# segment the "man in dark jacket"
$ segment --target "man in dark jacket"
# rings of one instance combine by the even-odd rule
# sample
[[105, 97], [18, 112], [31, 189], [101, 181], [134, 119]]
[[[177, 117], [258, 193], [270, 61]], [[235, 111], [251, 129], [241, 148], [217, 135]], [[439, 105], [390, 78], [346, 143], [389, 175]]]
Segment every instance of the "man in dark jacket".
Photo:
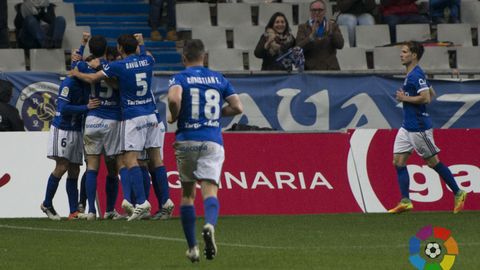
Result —
[[55, 15], [55, 5], [50, 3], [49, 0], [24, 0], [24, 3], [17, 4], [15, 8], [17, 12], [14, 23], [15, 23], [17, 40], [19, 44], [19, 47], [27, 49], [34, 48], [61, 48], [64, 33], [66, 26], [66, 22], [64, 17]]
[[9, 46], [8, 30], [7, 11], [7, 0], [0, 0], [0, 48], [8, 48]]
[[12, 86], [10, 82], [2, 80], [0, 80], [0, 131], [24, 131], [24, 125], [22, 119], [20, 118], [18, 110], [13, 106], [9, 104], [9, 102], [12, 96]]

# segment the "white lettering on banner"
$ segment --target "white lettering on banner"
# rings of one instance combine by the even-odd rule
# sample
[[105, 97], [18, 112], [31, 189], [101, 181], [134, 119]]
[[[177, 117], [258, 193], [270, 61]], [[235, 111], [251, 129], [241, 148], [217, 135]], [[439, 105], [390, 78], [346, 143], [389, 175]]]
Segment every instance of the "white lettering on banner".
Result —
[[410, 197], [413, 201], [424, 202], [434, 202], [439, 200], [443, 197], [443, 192], [441, 184], [441, 180], [438, 174], [432, 169], [426, 165], [421, 166], [415, 165], [407, 165], [408, 170], [410, 178]]
[[457, 183], [464, 191], [469, 192], [480, 193], [480, 168], [476, 166], [463, 164], [448, 166], [454, 176]]
[[[269, 178], [262, 172], [256, 172], [251, 186], [249, 187], [249, 182], [245, 172], [239, 172], [239, 175], [235, 175], [228, 171], [224, 173], [224, 179], [221, 179], [219, 186], [222, 189], [225, 184], [225, 189], [233, 189], [237, 186], [245, 190], [249, 189], [254, 190], [264, 185], [270, 189], [284, 189], [288, 188], [294, 190], [298, 189], [296, 182], [298, 178], [300, 190], [304, 190], [307, 188], [303, 171], [296, 174], [289, 172], [275, 172], [274, 174], [275, 182], [269, 180]], [[330, 190], [334, 188], [321, 172], [315, 172], [308, 189], [313, 190], [323, 186]], [[172, 174], [178, 177], [175, 181], [173, 185], [169, 180], [170, 188], [181, 188], [180, 182], [178, 178], [179, 174], [177, 171], [170, 171], [166, 174], [169, 178]], [[224, 182], [223, 186], [222, 182]]]
[[461, 107], [458, 110], [442, 127], [443, 128], [448, 128], [450, 127], [462, 116], [473, 106], [478, 102], [480, 101], [480, 94], [447, 94], [440, 96], [436, 99], [439, 101], [450, 102], [464, 102], [465, 104]]
[[282, 99], [278, 107], [277, 114], [278, 120], [280, 125], [283, 130], [299, 130], [303, 131], [322, 130], [329, 130], [329, 102], [328, 91], [325, 89], [311, 96], [304, 101], [307, 103], [314, 103], [316, 110], [315, 122], [311, 125], [303, 125], [297, 122], [294, 118], [291, 110], [292, 106], [292, 102], [295, 96], [302, 91], [298, 89], [287, 88], [278, 90], [276, 94], [282, 97]]
[[[388, 122], [383, 116], [378, 107], [374, 101], [369, 95], [365, 93], [361, 93], [353, 97], [343, 104], [341, 108], [344, 109], [352, 105], [356, 106], [356, 112], [353, 118], [349, 124], [345, 128], [349, 129], [358, 127], [365, 128], [376, 128], [380, 127], [389, 128], [391, 127]], [[367, 123], [361, 126], [360, 127], [359, 123], [363, 116], [367, 119]]]
[[[426, 165], [421, 166], [415, 165], [409, 165], [407, 166], [409, 173], [411, 182], [410, 187], [410, 196], [413, 201], [424, 202], [434, 202], [440, 200], [444, 196], [442, 186], [444, 183], [436, 172]], [[461, 164], [449, 166], [449, 168], [454, 176], [456, 181], [460, 188], [466, 191], [467, 193], [471, 192], [480, 193], [480, 168], [473, 165]], [[417, 176], [421, 174], [421, 177]], [[418, 178], [421, 181], [417, 181]]]
[[230, 128], [233, 124], [239, 122], [244, 115], [248, 120], [249, 125], [251, 123], [260, 127], [266, 127], [271, 128], [270, 124], [261, 111], [254, 100], [246, 93], [238, 94], [243, 105], [245, 109], [243, 113], [238, 115], [234, 116], [229, 124], [224, 128], [226, 129]]

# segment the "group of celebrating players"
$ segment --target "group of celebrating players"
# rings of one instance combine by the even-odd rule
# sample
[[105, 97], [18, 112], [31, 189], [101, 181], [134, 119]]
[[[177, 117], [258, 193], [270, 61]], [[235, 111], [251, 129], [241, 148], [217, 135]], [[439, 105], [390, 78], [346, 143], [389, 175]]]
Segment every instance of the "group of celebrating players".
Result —
[[[61, 178], [67, 173], [66, 189], [70, 208], [68, 219], [97, 220], [97, 210], [95, 205], [98, 169], [100, 161], [100, 155], [104, 155], [108, 174], [106, 180], [106, 206], [105, 219], [125, 219], [129, 221], [149, 218], [156, 219], [169, 219], [175, 206], [170, 198], [166, 169], [163, 163], [163, 148], [165, 127], [158, 112], [152, 87], [154, 57], [145, 50], [142, 34], [122, 34], [117, 41], [118, 59], [108, 60], [106, 39], [102, 36], [92, 36], [84, 32], [81, 46], [72, 56], [72, 69], [59, 88], [56, 113], [50, 131], [48, 157], [55, 160], [55, 168], [48, 179], [44, 200], [40, 208], [51, 220], [61, 220], [52, 203]], [[199, 250], [195, 235], [195, 210], [194, 203], [197, 181], [200, 185], [204, 202], [205, 220], [202, 233], [205, 242], [204, 253], [207, 259], [213, 259], [217, 252], [214, 233], [220, 207], [217, 197], [220, 174], [224, 159], [223, 142], [219, 120], [221, 116], [232, 116], [243, 112], [243, 108], [239, 98], [232, 86], [221, 74], [203, 67], [205, 48], [201, 40], [190, 40], [185, 42], [183, 56], [186, 69], [173, 77], [170, 81], [168, 97], [170, 113], [167, 122], [172, 123], [177, 122], [176, 141], [174, 145], [178, 169], [182, 186], [182, 195], [180, 213], [182, 226], [188, 243], [187, 258], [194, 262], [199, 262]], [[87, 168], [84, 182], [81, 186], [88, 203], [88, 212], [83, 213], [86, 202], [79, 203], [78, 180], [83, 151], [85, 153]], [[151, 184], [158, 200], [159, 211], [150, 217], [151, 205], [148, 200]], [[123, 196], [122, 207], [128, 216], [122, 216], [115, 209], [119, 181], [122, 186]], [[83, 52], [87, 42], [92, 55], [83, 59]]]

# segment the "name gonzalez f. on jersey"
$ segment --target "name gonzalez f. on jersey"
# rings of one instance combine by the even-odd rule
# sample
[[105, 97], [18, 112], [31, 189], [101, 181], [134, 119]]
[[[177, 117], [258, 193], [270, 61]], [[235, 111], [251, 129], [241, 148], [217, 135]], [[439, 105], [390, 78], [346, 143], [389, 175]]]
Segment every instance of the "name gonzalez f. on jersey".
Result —
[[[416, 104], [405, 102], [403, 102], [403, 111], [404, 117], [402, 127], [411, 132], [419, 132], [427, 130], [432, 128], [431, 120], [427, 110], [426, 104]], [[426, 79], [424, 71], [417, 65], [407, 75], [404, 82], [403, 89], [406, 95], [411, 96], [418, 96], [423, 91], [429, 91], [430, 86]]]
[[153, 57], [145, 54], [139, 55], [132, 54], [124, 59], [112, 62], [104, 66], [103, 72], [108, 78], [116, 77], [119, 82], [120, 88], [120, 94], [124, 120], [133, 118], [145, 115], [154, 114], [156, 108], [153, 94], [150, 88], [152, 77], [154, 61]]
[[181, 111], [178, 119], [176, 137], [176, 141], [211, 141], [223, 145], [220, 122], [221, 111], [224, 99], [231, 95], [236, 93], [231, 84], [226, 80], [222, 74], [212, 71], [204, 67], [197, 66], [190, 67], [179, 73], [170, 80], [169, 87], [175, 85], [179, 85], [183, 88], [182, 95]]

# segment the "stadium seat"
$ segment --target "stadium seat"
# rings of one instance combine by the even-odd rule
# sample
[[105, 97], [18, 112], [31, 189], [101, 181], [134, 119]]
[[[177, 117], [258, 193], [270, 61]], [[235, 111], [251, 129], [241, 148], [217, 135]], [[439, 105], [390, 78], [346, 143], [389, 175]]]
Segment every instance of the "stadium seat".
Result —
[[91, 31], [89, 26], [75, 26], [73, 27], [67, 27], [67, 28], [64, 35], [62, 43], [62, 48], [69, 50], [75, 49], [79, 47], [82, 37], [83, 32], [87, 32], [90, 33]]
[[243, 59], [243, 55], [242, 50], [232, 49], [210, 49], [208, 52], [208, 64], [210, 69], [221, 71], [244, 71]]
[[74, 5], [73, 3], [55, 2], [54, 4], [56, 5], [55, 12], [56, 16], [62, 16], [64, 17], [66, 22], [66, 26], [69, 27], [76, 26], [75, 14]]
[[348, 33], [348, 29], [346, 25], [339, 25], [339, 28], [341, 32], [342, 36], [344, 40], [344, 48], [349, 48], [350, 46], [349, 36]]
[[240, 26], [233, 29], [233, 46], [235, 49], [248, 50], [254, 50], [261, 36], [265, 31], [265, 26]]
[[258, 4], [265, 3], [265, 0], [242, 0], [243, 3], [252, 4]]
[[211, 26], [210, 13], [209, 3], [184, 3], [182, 4], [176, 4], [175, 9], [176, 7], [176, 18], [177, 30], [190, 30], [194, 27], [201, 27], [205, 26], [206, 27]]
[[30, 49], [30, 70], [33, 71], [49, 72], [60, 73], [66, 73], [64, 49]]
[[480, 67], [480, 47], [460, 47], [456, 49], [457, 63], [457, 69], [461, 71], [472, 70], [478, 70], [478, 67]]
[[469, 24], [437, 24], [437, 36], [439, 42], [446, 41], [452, 41], [455, 45], [468, 46], [473, 46], [472, 40], [471, 27]]
[[[303, 3], [307, 3], [309, 4], [313, 1], [311, 0], [283, 0], [282, 3], [290, 3], [294, 4]], [[327, 2], [329, 1], [324, 1]]]
[[388, 25], [379, 24], [377, 25], [357, 25], [355, 29], [356, 43], [356, 47], [366, 48], [367, 49], [371, 49], [376, 47], [386, 45], [391, 43], [389, 29]]
[[260, 71], [261, 69], [263, 60], [259, 58], [258, 58], [254, 55], [254, 51], [252, 50], [248, 52], [249, 66], [249, 70], [252, 71]]
[[0, 49], [0, 59], [2, 59], [0, 62], [0, 70], [1, 72], [12, 71], [26, 71], [26, 65], [24, 51], [23, 49]]
[[364, 48], [344, 48], [337, 51], [337, 57], [340, 67], [341, 71], [348, 70], [367, 70], [366, 52]]
[[247, 4], [237, 3], [239, 4], [231, 3], [217, 3], [217, 24], [223, 27], [232, 28], [240, 26], [252, 26], [252, 21], [251, 6]]
[[449, 58], [448, 51], [447, 47], [425, 47], [425, 52], [419, 63], [421, 67], [427, 70], [440, 71], [450, 71], [451, 69], [449, 63]]
[[298, 31], [298, 25], [290, 25], [291, 31], [291, 33], [295, 38]]
[[461, 22], [464, 23], [469, 24], [472, 26], [477, 27], [477, 26], [480, 22], [480, 2], [471, 0], [470, 1], [464, 0], [462, 1], [461, 2], [461, 8], [460, 6], [461, 14]]
[[290, 25], [294, 24], [293, 23], [293, 12], [292, 5], [287, 3], [260, 3], [259, 6], [258, 25], [262, 26], [266, 26], [272, 15], [276, 12], [282, 12], [286, 17]]
[[429, 24], [398, 24], [400, 25], [396, 25], [396, 34], [397, 42], [410, 41], [408, 40], [422, 41], [429, 40], [431, 39], [430, 26]]
[[373, 55], [374, 69], [377, 70], [396, 71], [400, 72], [405, 70], [404, 66], [400, 63], [400, 47], [377, 47], [373, 49]]
[[205, 26], [203, 27], [192, 27], [192, 39], [201, 39], [204, 43], [207, 51], [213, 49], [227, 49], [226, 30], [225, 28], [220, 26], [212, 27]]
[[10, 31], [14, 31], [15, 29], [14, 20], [16, 15], [15, 6], [16, 4], [24, 2], [21, 0], [14, 0], [10, 1], [10, 0], [7, 3], [7, 13], [8, 27]]

